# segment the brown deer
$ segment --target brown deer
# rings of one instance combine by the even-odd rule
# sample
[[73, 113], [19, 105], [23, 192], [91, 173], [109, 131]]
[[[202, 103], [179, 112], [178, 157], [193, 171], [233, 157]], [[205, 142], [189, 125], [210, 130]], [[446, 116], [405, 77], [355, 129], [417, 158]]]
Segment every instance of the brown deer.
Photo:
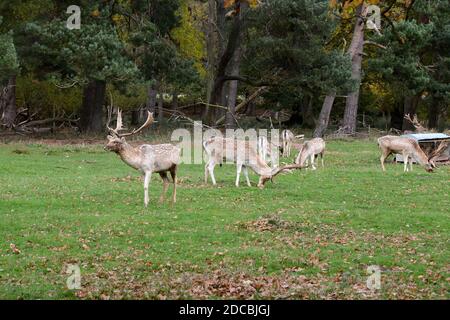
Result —
[[163, 191], [160, 197], [160, 202], [163, 202], [170, 182], [167, 173], [170, 172], [173, 182], [173, 193], [172, 202], [176, 203], [177, 172], [177, 168], [180, 161], [180, 148], [171, 144], [162, 144], [154, 145], [144, 144], [137, 147], [133, 147], [125, 141], [125, 137], [137, 134], [145, 128], [151, 125], [154, 121], [153, 114], [149, 112], [146, 122], [139, 128], [127, 133], [119, 133], [124, 129], [122, 126], [122, 112], [118, 110], [116, 129], [112, 129], [109, 125], [111, 118], [111, 110], [108, 111], [108, 121], [106, 126], [110, 134], [107, 138], [108, 142], [104, 149], [114, 152], [119, 155], [124, 162], [133, 168], [140, 171], [144, 176], [144, 204], [146, 208], [149, 202], [148, 189], [152, 173], [159, 173], [163, 181]]
[[[205, 184], [208, 180], [208, 173], [210, 174], [213, 185], [217, 185], [214, 174], [214, 169], [217, 164], [222, 164], [224, 160], [236, 163], [237, 169], [237, 173], [235, 185], [239, 187], [240, 174], [243, 169], [247, 184], [249, 187], [251, 184], [248, 175], [248, 167], [252, 169], [259, 177], [258, 187], [263, 188], [266, 182], [282, 172], [288, 171], [291, 169], [300, 169], [300, 165], [287, 165], [280, 168], [270, 168], [265, 161], [259, 156], [255, 146], [254, 146], [248, 141], [219, 137], [213, 137], [203, 142], [203, 146], [208, 158], [208, 160], [205, 166]], [[231, 148], [232, 149], [227, 151], [227, 148]]]
[[312, 170], [316, 170], [315, 163], [315, 158], [320, 154], [321, 158], [322, 167], [324, 167], [324, 162], [323, 158], [326, 146], [325, 141], [321, 138], [313, 138], [302, 145], [298, 154], [295, 160], [295, 163], [300, 165], [303, 167], [308, 165], [308, 159], [311, 162]]
[[383, 172], [385, 169], [384, 163], [386, 158], [391, 154], [397, 153], [402, 154], [404, 163], [404, 172], [408, 172], [408, 161], [411, 172], [412, 170], [412, 163], [413, 157], [418, 162], [424, 167], [426, 171], [431, 172], [433, 171], [433, 166], [432, 162], [430, 162], [428, 157], [420, 147], [418, 142], [412, 138], [386, 135], [386, 136], [380, 137], [377, 141], [382, 153], [380, 160]]

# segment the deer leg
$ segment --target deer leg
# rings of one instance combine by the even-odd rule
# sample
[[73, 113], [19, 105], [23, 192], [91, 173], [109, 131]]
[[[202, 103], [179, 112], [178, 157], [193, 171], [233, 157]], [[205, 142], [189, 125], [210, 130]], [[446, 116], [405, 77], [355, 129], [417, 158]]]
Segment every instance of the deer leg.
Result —
[[168, 180], [167, 172], [161, 172], [159, 173], [163, 181], [163, 190], [162, 192], [159, 200], [161, 204], [164, 200], [165, 196], [166, 195], [169, 183], [169, 178]]
[[248, 186], [251, 187], [251, 185], [248, 174], [248, 169], [245, 165], [243, 168], [243, 169], [246, 180]]
[[173, 195], [172, 199], [173, 203], [176, 203], [176, 198], [177, 180], [177, 167], [175, 164], [170, 170], [171, 175], [173, 182]]
[[145, 172], [144, 183], [144, 204], [147, 208], [149, 201], [148, 189], [151, 177], [152, 172], [151, 171], [149, 172]]
[[237, 170], [236, 181], [235, 183], [236, 187], [239, 187], [239, 181], [242, 168], [242, 166], [244, 165], [240, 164], [235, 165], [237, 166]]
[[209, 162], [205, 164], [204, 173], [204, 181], [206, 185], [208, 181], [208, 170]]
[[408, 168], [408, 156], [407, 154], [403, 154], [404, 170], [404, 172], [408, 172], [409, 171]]
[[215, 179], [214, 172], [215, 162], [213, 161], [209, 161], [208, 165], [207, 165], [209, 173], [210, 174], [213, 185], [216, 185], [216, 181]]
[[413, 169], [413, 159], [411, 156], [409, 159], [410, 170], [412, 173]]
[[315, 166], [315, 156], [313, 153], [310, 157], [310, 159], [312, 166], [312, 170], [316, 170], [317, 168]]
[[324, 158], [323, 160], [324, 153], [322, 153], [324, 152], [320, 153], [321, 159], [322, 168], [324, 168]]
[[382, 151], [382, 155], [381, 155], [380, 159], [382, 170], [382, 171], [386, 171], [385, 168], [384, 164], [385, 160], [389, 154], [386, 154], [386, 152]]

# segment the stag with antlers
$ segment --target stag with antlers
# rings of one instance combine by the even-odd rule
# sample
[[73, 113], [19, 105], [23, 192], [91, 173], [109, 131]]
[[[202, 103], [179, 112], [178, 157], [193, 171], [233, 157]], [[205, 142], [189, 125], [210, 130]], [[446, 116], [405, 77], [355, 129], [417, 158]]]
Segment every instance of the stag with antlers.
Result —
[[125, 141], [125, 137], [137, 134], [145, 128], [150, 126], [154, 121], [153, 114], [149, 111], [146, 122], [139, 128], [127, 133], [119, 133], [124, 130], [122, 123], [122, 112], [118, 109], [117, 116], [117, 122], [115, 130], [109, 126], [111, 119], [111, 109], [108, 110], [108, 121], [106, 126], [110, 134], [107, 138], [108, 142], [104, 149], [114, 152], [119, 155], [124, 162], [133, 168], [140, 171], [144, 176], [144, 203], [147, 208], [149, 201], [148, 189], [152, 173], [159, 173], [163, 181], [163, 189], [159, 202], [163, 202], [170, 182], [168, 176], [169, 171], [173, 181], [173, 195], [172, 199], [174, 204], [176, 201], [177, 173], [177, 168], [180, 161], [180, 148], [171, 144], [162, 144], [154, 145], [144, 144], [137, 147], [133, 147]]

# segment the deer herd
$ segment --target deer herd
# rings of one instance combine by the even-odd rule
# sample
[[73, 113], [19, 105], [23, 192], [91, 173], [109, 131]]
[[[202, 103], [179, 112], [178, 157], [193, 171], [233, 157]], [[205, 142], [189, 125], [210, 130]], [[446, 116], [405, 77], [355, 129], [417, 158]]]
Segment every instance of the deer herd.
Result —
[[[203, 148], [207, 157], [204, 173], [204, 180], [206, 185], [209, 175], [213, 185], [216, 185], [214, 170], [217, 165], [222, 165], [224, 161], [231, 162], [236, 165], [236, 175], [235, 186], [239, 187], [240, 174], [243, 170], [247, 185], [251, 186], [248, 171], [248, 167], [259, 176], [258, 187], [263, 188], [266, 182], [283, 172], [290, 172], [294, 169], [311, 168], [316, 171], [316, 161], [320, 155], [322, 167], [325, 167], [323, 158], [326, 145], [322, 138], [314, 138], [302, 144], [294, 143], [295, 139], [304, 139], [303, 135], [296, 136], [289, 130], [283, 130], [281, 135], [282, 139], [281, 145], [271, 142], [264, 136], [260, 136], [255, 144], [244, 140], [214, 136], [203, 141]], [[158, 173], [163, 181], [163, 190], [160, 197], [160, 202], [163, 202], [170, 182], [168, 172], [172, 176], [173, 189], [172, 202], [176, 203], [177, 169], [180, 162], [181, 148], [172, 144], [158, 144], [154, 145], [146, 144], [134, 147], [126, 142], [125, 137], [137, 134], [155, 122], [152, 113], [148, 112], [147, 119], [143, 125], [139, 128], [127, 133], [123, 133], [122, 115], [120, 110], [117, 111], [116, 129], [110, 127], [112, 113], [109, 109], [107, 127], [109, 133], [105, 150], [112, 151], [119, 155], [123, 162], [142, 173], [144, 177], [144, 206], [148, 206], [149, 200], [148, 189], [152, 173]], [[385, 171], [384, 163], [389, 154], [402, 154], [404, 161], [404, 172], [411, 170], [413, 158], [429, 172], [432, 172], [435, 165], [432, 159], [425, 154], [416, 140], [407, 137], [393, 136], [388, 135], [378, 138], [378, 145], [381, 150], [381, 168]], [[290, 157], [293, 148], [299, 151], [294, 163], [278, 167], [275, 154], [279, 150], [283, 157]]]

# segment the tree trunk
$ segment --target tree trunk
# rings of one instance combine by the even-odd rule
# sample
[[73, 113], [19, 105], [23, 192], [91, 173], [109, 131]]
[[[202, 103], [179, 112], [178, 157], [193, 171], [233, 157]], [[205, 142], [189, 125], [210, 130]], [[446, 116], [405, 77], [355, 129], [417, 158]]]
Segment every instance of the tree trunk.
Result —
[[330, 115], [336, 94], [335, 92], [331, 92], [325, 97], [316, 127], [313, 134], [313, 137], [323, 137], [324, 134], [328, 126]]
[[2, 88], [2, 92], [0, 94], [0, 110], [2, 111], [1, 118], [1, 123], [7, 128], [11, 128], [13, 125], [17, 114], [16, 97], [16, 75], [9, 78], [6, 87]]
[[[240, 5], [240, 13], [235, 15], [231, 29], [226, 47], [221, 55], [221, 57], [217, 65], [217, 69], [215, 75], [214, 85], [212, 90], [210, 99], [209, 103], [215, 105], [223, 103], [224, 91], [224, 85], [226, 82], [226, 72], [229, 64], [232, 59], [237, 48], [238, 48], [241, 32], [243, 12], [245, 2]], [[208, 120], [209, 123], [214, 123], [214, 115], [211, 115], [213, 112], [209, 111], [210, 115]], [[220, 0], [221, 5], [223, 8], [223, 2], [224, 1]]]
[[172, 99], [172, 110], [174, 110], [174, 111], [178, 109], [178, 90], [174, 89], [176, 90], [173, 90]]
[[154, 113], [155, 111], [157, 100], [157, 83], [155, 83], [148, 88], [147, 96], [146, 109], [149, 111]]
[[[419, 96], [406, 96], [405, 98], [404, 96], [403, 116], [409, 114], [411, 117], [416, 114], [416, 111], [419, 100]], [[402, 130], [414, 131], [416, 128], [407, 120], [403, 118], [402, 125]]]
[[[235, 128], [236, 125], [235, 112], [236, 103], [238, 90], [238, 80], [233, 80], [229, 82], [228, 93], [227, 105], [226, 120], [226, 128]], [[239, 74], [240, 70], [241, 54], [241, 48], [238, 47], [235, 52], [230, 69], [231, 74], [235, 75]]]
[[164, 100], [162, 90], [160, 90], [158, 102], [158, 121], [160, 125], [161, 125], [164, 118], [163, 108], [164, 104]]
[[391, 112], [390, 123], [390, 128], [395, 128], [393, 129], [401, 130], [402, 129], [403, 117], [403, 107], [401, 104], [401, 102], [397, 101], [395, 109]]
[[103, 108], [105, 97], [106, 86], [106, 82], [97, 80], [93, 80], [87, 84], [83, 91], [83, 98], [80, 119], [80, 131], [87, 133], [99, 133], [104, 131], [103, 122]]
[[[214, 85], [215, 74], [217, 59], [216, 51], [217, 39], [217, 34], [215, 29], [216, 19], [216, 0], [208, 0], [208, 22], [206, 39], [207, 57], [207, 84], [206, 93], [207, 97], [206, 101], [211, 101], [211, 96]], [[208, 122], [210, 107], [206, 105], [202, 113], [202, 118], [204, 122]]]
[[438, 101], [435, 100], [437, 99], [432, 99], [431, 103], [428, 108], [428, 123], [427, 125], [429, 129], [430, 129], [434, 128], [435, 130], [438, 126], [439, 114], [439, 108]]
[[364, 21], [361, 16], [365, 6], [363, 2], [358, 8], [357, 13], [358, 17], [355, 24], [352, 40], [349, 51], [352, 61], [352, 78], [356, 83], [356, 89], [348, 94], [346, 100], [346, 104], [344, 112], [343, 127], [345, 133], [353, 134], [356, 130], [357, 120], [357, 115], [359, 95], [361, 80], [361, 74], [362, 56], [364, 44]]
[[308, 95], [305, 100], [304, 102], [305, 102], [302, 106], [302, 115], [303, 121], [302, 126], [306, 128], [314, 128], [315, 124], [315, 122], [313, 112], [313, 97], [312, 95]]

